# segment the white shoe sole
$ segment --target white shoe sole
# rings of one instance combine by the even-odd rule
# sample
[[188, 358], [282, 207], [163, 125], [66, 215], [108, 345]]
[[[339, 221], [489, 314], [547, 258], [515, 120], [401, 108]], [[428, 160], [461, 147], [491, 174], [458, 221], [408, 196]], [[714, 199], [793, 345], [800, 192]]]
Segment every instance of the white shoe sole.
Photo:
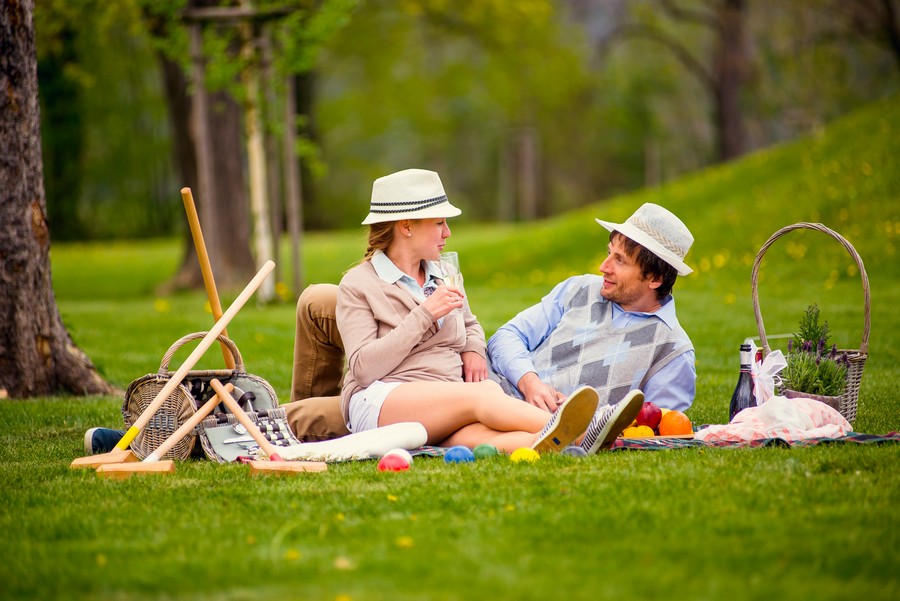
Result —
[[599, 395], [593, 387], [584, 386], [575, 390], [557, 411], [552, 419], [556, 420], [555, 425], [538, 440], [531, 448], [539, 453], [560, 452], [570, 444], [585, 431], [597, 409], [599, 402]]
[[100, 428], [95, 427], [87, 430], [84, 436], [84, 455], [86, 456], [94, 454], [93, 449], [93, 435], [96, 430]]
[[607, 422], [591, 448], [585, 450], [592, 455], [600, 450], [610, 448], [621, 432], [632, 423], [639, 413], [643, 405], [644, 399], [643, 392], [639, 390], [632, 390], [617, 405], [614, 413]]

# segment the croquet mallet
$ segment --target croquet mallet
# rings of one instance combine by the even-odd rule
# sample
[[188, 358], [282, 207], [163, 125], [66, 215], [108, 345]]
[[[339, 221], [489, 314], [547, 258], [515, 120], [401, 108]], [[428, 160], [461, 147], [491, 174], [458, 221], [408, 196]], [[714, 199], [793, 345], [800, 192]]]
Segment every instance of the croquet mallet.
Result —
[[[176, 471], [174, 462], [170, 460], [162, 460], [161, 458], [196, 427], [200, 422], [222, 402], [218, 395], [215, 395], [203, 405], [183, 424], [174, 432], [154, 451], [141, 462], [132, 462], [105, 464], [99, 466], [96, 471], [98, 476], [117, 479], [125, 479], [136, 473], [172, 473]], [[229, 382], [225, 387], [226, 392], [230, 393], [235, 387]]]
[[297, 461], [286, 461], [279, 454], [276, 448], [265, 436], [259, 427], [230, 394], [226, 392], [222, 384], [216, 379], [211, 379], [210, 384], [220, 398], [224, 400], [226, 406], [236, 417], [268, 457], [268, 461], [257, 460], [250, 462], [252, 473], [298, 474], [296, 473], [327, 471], [327, 464], [323, 462]]
[[163, 387], [135, 422], [126, 432], [113, 451], [106, 453], [78, 458], [69, 465], [73, 468], [84, 467], [95, 468], [103, 464], [133, 461], [137, 459], [128, 448], [131, 443], [140, 431], [152, 418], [172, 392], [176, 389], [187, 374], [195, 365], [274, 268], [275, 264], [270, 259], [260, 270], [248, 284], [222, 316], [201, 340], [195, 349]]
[[[200, 223], [198, 214], [190, 187], [183, 187], [181, 193], [189, 226], [199, 263], [212, 314], [216, 322], [221, 318], [223, 314], [211, 265]], [[224, 343], [220, 343], [226, 367], [233, 370], [235, 363], [230, 351]], [[227, 330], [223, 330], [224, 336], [228, 337]]]

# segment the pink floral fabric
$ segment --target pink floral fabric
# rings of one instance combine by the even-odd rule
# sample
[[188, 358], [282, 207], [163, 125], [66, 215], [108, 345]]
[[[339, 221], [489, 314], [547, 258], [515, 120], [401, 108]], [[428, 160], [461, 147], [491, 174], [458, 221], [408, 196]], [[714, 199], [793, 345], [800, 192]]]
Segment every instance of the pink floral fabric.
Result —
[[697, 432], [694, 438], [705, 442], [748, 442], [760, 439], [777, 438], [792, 442], [813, 438], [840, 438], [852, 432], [851, 424], [836, 410], [822, 402], [806, 398], [789, 399], [782, 396], [774, 396], [760, 406], [747, 408], [737, 414], [730, 424], [722, 425], [711, 425]]

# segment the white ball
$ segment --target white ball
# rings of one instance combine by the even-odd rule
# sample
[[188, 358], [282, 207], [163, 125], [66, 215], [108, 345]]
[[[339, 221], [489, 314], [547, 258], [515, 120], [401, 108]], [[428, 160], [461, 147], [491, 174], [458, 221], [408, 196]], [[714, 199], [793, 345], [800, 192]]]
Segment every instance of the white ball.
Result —
[[413, 461], [413, 457], [407, 450], [400, 448], [397, 448], [387, 451], [384, 456], [393, 455], [401, 457], [408, 465], [411, 465]]

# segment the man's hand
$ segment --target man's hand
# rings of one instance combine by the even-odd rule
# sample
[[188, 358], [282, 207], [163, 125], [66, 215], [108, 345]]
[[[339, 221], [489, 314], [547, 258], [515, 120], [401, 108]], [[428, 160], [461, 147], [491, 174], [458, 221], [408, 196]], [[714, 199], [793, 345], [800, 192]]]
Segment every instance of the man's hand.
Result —
[[518, 381], [517, 386], [527, 402], [539, 408], [554, 412], [565, 399], [564, 395], [542, 381], [535, 372], [528, 372]]
[[472, 351], [461, 352], [461, 357], [463, 364], [463, 376], [465, 382], [480, 382], [487, 379], [488, 375], [486, 359], [476, 352]]

